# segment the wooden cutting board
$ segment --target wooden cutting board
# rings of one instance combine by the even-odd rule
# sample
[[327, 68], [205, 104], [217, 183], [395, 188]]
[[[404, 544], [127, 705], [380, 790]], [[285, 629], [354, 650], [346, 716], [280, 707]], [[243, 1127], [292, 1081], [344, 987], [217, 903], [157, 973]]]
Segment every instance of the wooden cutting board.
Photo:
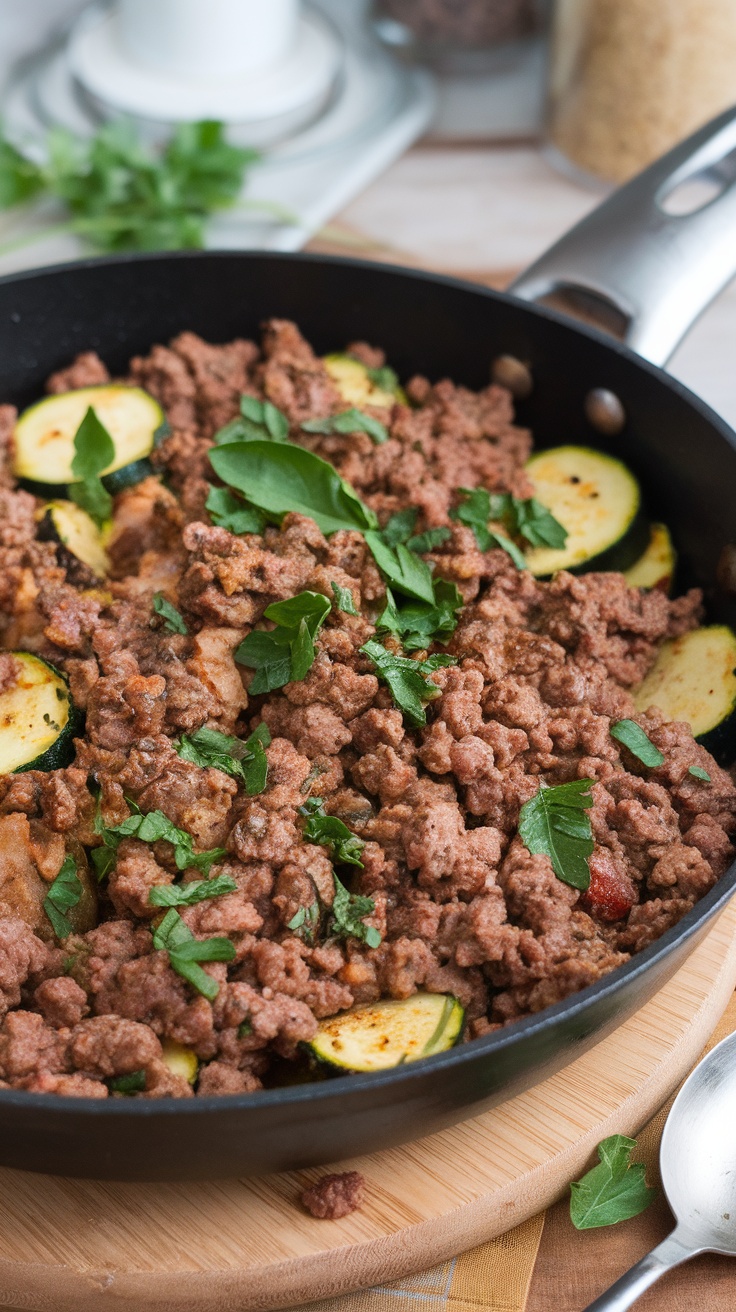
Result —
[[614, 1132], [635, 1133], [663, 1103], [697, 1059], [736, 986], [736, 900], [679, 972], [638, 1014], [562, 1072], [482, 1116], [411, 1145], [342, 1164], [338, 1169], [359, 1169], [367, 1177], [369, 1193], [365, 1208], [340, 1222], [315, 1221], [298, 1206], [299, 1190], [323, 1172], [316, 1170], [261, 1179], [166, 1185], [97, 1183], [0, 1170], [0, 1306], [58, 1312], [224, 1312], [263, 1312], [385, 1281], [429, 1267], [506, 1230], [547, 1206], [584, 1170], [599, 1141]]

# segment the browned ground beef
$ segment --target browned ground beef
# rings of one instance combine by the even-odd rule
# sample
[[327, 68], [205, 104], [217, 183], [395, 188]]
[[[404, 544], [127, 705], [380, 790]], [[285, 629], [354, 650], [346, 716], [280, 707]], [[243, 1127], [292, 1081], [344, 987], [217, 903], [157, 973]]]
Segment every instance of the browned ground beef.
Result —
[[304, 1190], [301, 1195], [302, 1206], [315, 1218], [333, 1220], [340, 1219], [361, 1207], [364, 1200], [365, 1186], [365, 1179], [358, 1171], [331, 1174], [322, 1177], [313, 1185]]
[[[325, 1016], [379, 997], [403, 998], [420, 989], [454, 993], [466, 1008], [470, 1038], [547, 1006], [602, 977], [679, 920], [723, 872], [730, 859], [736, 788], [684, 725], [638, 716], [666, 762], [648, 771], [608, 733], [612, 722], [635, 714], [629, 691], [649, 669], [663, 640], [696, 626], [702, 611], [698, 592], [677, 598], [629, 589], [620, 574], [561, 575], [546, 583], [516, 569], [505, 551], [480, 552], [471, 530], [449, 518], [460, 487], [481, 485], [529, 496], [524, 467], [532, 439], [513, 422], [511, 397], [496, 385], [480, 391], [415, 377], [388, 419], [391, 440], [375, 446], [368, 435], [304, 435], [301, 421], [345, 409], [322, 363], [291, 323], [268, 323], [260, 346], [244, 341], [212, 347], [189, 332], [131, 362], [129, 378], [161, 399], [173, 430], [155, 455], [160, 473], [116, 497], [112, 578], [102, 586], [71, 584], [53, 544], [36, 540], [35, 499], [0, 476], [0, 605], [3, 648], [33, 650], [65, 671], [87, 727], [68, 768], [0, 777], [0, 1080], [5, 1088], [107, 1097], [109, 1079], [145, 1070], [145, 1097], [191, 1096], [191, 1086], [162, 1061], [162, 1040], [191, 1047], [201, 1061], [198, 1094], [243, 1093], [277, 1078]], [[451, 537], [431, 555], [437, 576], [456, 582], [466, 604], [448, 649], [458, 662], [432, 675], [442, 694], [427, 706], [427, 728], [409, 729], [360, 648], [372, 635], [385, 588], [361, 534], [343, 530], [326, 539], [312, 520], [289, 513], [280, 527], [238, 537], [212, 524], [205, 508], [212, 436], [236, 414], [241, 392], [271, 399], [292, 421], [291, 437], [331, 460], [384, 522], [407, 504], [420, 508], [417, 529], [447, 525]], [[220, 987], [213, 1003], [190, 986], [153, 945], [150, 889], [178, 878], [170, 844], [124, 839], [110, 880], [101, 888], [98, 926], [58, 944], [42, 909], [43, 894], [68, 852], [96, 847], [95, 795], [107, 826], [127, 818], [130, 798], [145, 812], [158, 809], [192, 836], [196, 850], [222, 846], [227, 853], [211, 872], [230, 874], [238, 890], [180, 912], [195, 937], [228, 936], [236, 947], [235, 961], [204, 966]], [[307, 589], [331, 596], [331, 583], [351, 590], [359, 615], [330, 611], [307, 677], [266, 696], [248, 697], [252, 671], [234, 662], [233, 650], [273, 602]], [[375, 901], [371, 922], [383, 937], [376, 948], [354, 937], [310, 943], [287, 926], [317, 898], [328, 908], [335, 891], [328, 852], [304, 840], [301, 808], [311, 790], [366, 843], [350, 887]], [[556, 878], [548, 858], [530, 855], [517, 834], [520, 807], [540, 785], [594, 779], [592, 886], [585, 895]], [[250, 798], [230, 775], [182, 760], [173, 740], [204, 725], [245, 738], [262, 721], [271, 730], [266, 791]], [[107, 379], [105, 366], [88, 352], [49, 382], [52, 391]], [[172, 633], [152, 615], [152, 596], [160, 589], [181, 609], [190, 633]], [[15, 414], [1, 407], [0, 436], [9, 443]], [[375, 366], [382, 354], [358, 343], [352, 351]], [[709, 771], [710, 784], [687, 773], [693, 763]]]

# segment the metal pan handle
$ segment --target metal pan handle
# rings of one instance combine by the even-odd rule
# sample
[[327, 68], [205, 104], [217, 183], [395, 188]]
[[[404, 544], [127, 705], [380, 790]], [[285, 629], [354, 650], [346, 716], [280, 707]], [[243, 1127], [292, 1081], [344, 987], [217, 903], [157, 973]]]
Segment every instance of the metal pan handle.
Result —
[[[610, 322], [611, 310], [622, 323], [621, 338], [642, 356], [662, 366], [699, 315], [736, 273], [736, 107], [717, 117], [624, 185], [566, 234], [510, 286], [509, 291], [526, 300], [536, 301], [554, 295], [584, 297], [588, 319], [593, 305], [604, 312], [592, 316]], [[711, 190], [711, 198], [689, 213], [669, 213], [664, 205], [682, 183], [698, 182]]]

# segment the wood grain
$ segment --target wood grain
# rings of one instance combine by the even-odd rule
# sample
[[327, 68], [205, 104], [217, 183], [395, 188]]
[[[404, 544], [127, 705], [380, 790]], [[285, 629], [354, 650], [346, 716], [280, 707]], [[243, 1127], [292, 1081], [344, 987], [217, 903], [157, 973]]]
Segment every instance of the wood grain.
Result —
[[601, 1043], [548, 1081], [482, 1116], [417, 1143], [342, 1165], [365, 1173], [370, 1189], [366, 1208], [339, 1222], [315, 1221], [298, 1207], [298, 1191], [321, 1171], [279, 1175], [258, 1180], [155, 1185], [99, 1183], [0, 1170], [0, 1305], [46, 1312], [98, 1312], [109, 1305], [118, 1312], [235, 1312], [283, 1307], [385, 1281], [433, 1265], [506, 1230], [548, 1205], [585, 1166], [600, 1139], [614, 1132], [636, 1133], [668, 1096], [698, 1056], [728, 1002], [736, 981], [736, 903], [732, 903], [688, 962], [645, 1008]]

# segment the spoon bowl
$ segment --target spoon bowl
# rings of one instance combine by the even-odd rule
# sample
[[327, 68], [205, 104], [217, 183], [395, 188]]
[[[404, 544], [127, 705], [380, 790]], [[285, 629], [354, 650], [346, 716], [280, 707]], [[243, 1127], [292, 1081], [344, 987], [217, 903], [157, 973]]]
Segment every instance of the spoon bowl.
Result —
[[736, 1032], [717, 1045], [692, 1072], [676, 1098], [665, 1125], [660, 1148], [660, 1168], [665, 1195], [678, 1223], [674, 1231], [595, 1301], [584, 1312], [624, 1312], [661, 1276], [697, 1254], [708, 1251], [736, 1256]]

